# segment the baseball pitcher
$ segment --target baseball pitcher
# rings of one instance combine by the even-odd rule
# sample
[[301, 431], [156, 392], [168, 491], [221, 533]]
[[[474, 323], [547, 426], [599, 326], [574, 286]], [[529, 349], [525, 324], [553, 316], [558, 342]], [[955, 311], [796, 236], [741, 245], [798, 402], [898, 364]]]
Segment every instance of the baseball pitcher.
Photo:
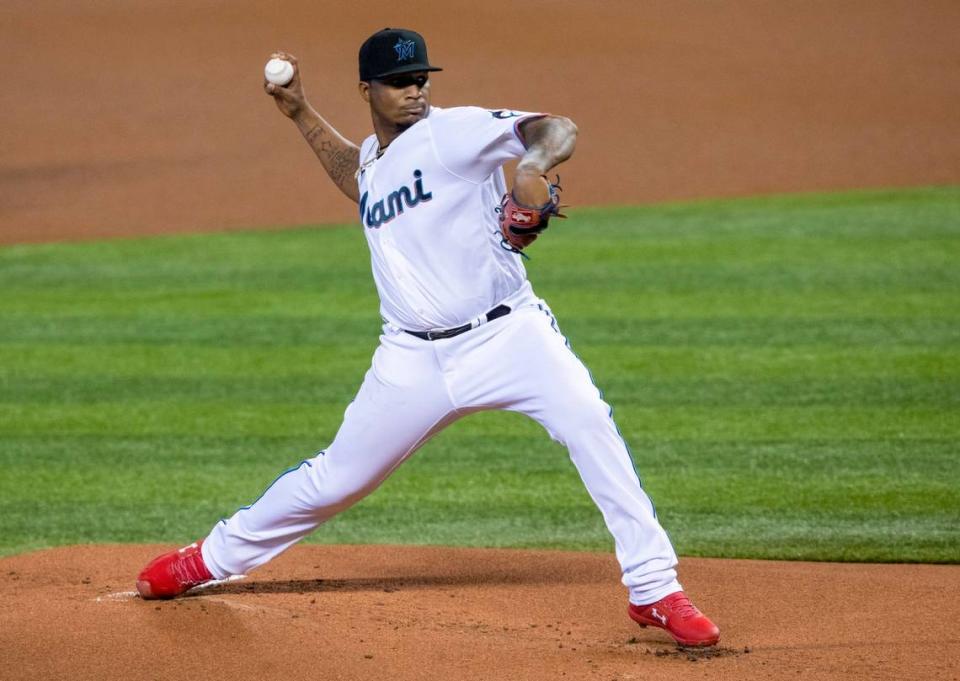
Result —
[[[676, 578], [677, 557], [638, 478], [627, 447], [590, 373], [569, 347], [547, 303], [536, 295], [524, 271], [523, 252], [560, 213], [558, 188], [546, 175], [574, 153], [577, 127], [564, 116], [469, 106], [442, 109], [431, 105], [430, 73], [442, 70], [429, 62], [424, 38], [409, 29], [383, 29], [364, 42], [359, 51], [359, 93], [371, 112], [373, 133], [358, 146], [340, 135], [306, 100], [296, 57], [282, 52], [272, 56], [294, 64], [294, 78], [285, 86], [265, 82], [265, 91], [302, 134], [337, 187], [356, 204], [369, 249], [383, 323], [380, 342], [358, 392], [330, 446], [279, 477], [258, 500], [215, 525], [205, 539], [154, 559], [139, 575], [136, 587], [143, 598], [170, 598], [204, 582], [247, 573], [275, 557], [322, 524], [375, 490], [393, 471], [438, 432], [466, 414], [491, 409], [518, 411], [539, 422], [554, 439], [564, 445], [613, 537], [628, 596], [628, 615], [642, 626], [663, 627], [680, 645], [714, 645], [720, 630], [688, 600]], [[509, 191], [502, 165], [519, 158]]]

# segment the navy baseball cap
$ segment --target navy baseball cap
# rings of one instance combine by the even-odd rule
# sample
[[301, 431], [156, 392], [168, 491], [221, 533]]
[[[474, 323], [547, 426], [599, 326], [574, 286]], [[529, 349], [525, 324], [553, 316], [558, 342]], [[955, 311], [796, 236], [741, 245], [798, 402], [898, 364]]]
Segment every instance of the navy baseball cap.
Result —
[[359, 73], [361, 81], [368, 81], [393, 75], [418, 71], [439, 71], [443, 69], [429, 65], [426, 45], [422, 36], [414, 31], [405, 29], [385, 28], [369, 37], [362, 45], [359, 52]]

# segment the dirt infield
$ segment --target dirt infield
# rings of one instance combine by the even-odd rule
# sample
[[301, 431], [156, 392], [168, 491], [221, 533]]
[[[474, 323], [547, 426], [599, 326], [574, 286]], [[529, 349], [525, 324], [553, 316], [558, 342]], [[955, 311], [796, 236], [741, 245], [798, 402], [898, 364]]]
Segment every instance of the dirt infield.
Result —
[[468, 103], [569, 114], [582, 133], [574, 160], [563, 168], [566, 201], [576, 205], [779, 192], [960, 182], [960, 40], [960, 4], [954, 0], [848, 0], [705, 2], [698, 0], [476, 2], [472, 0], [381, 2], [340, 3], [334, 12], [318, 2], [263, 3], [258, 0], [98, 0], [5, 0], [0, 15], [0, 124], [0, 243], [355, 220], [355, 207], [329, 183], [310, 151], [261, 90], [263, 61], [280, 46], [301, 57], [308, 96], [332, 122], [354, 141], [369, 133], [369, 115], [356, 93], [356, 51], [365, 36], [386, 25], [413, 25], [426, 35], [433, 60], [447, 69], [434, 77], [434, 102], [441, 107]]
[[688, 652], [677, 649], [663, 632], [636, 627], [625, 615], [625, 590], [617, 583], [618, 567], [612, 556], [579, 553], [403, 547], [298, 546], [248, 579], [221, 585], [175, 601], [145, 602], [132, 595], [134, 574], [150, 557], [168, 547], [104, 546], [64, 548], [0, 559], [0, 645], [4, 658], [0, 679], [76, 679], [357, 679], [428, 680], [551, 679], [656, 680], [699, 679], [956, 679], [959, 675], [960, 566], [827, 564], [689, 559], [682, 562], [682, 581], [722, 628], [722, 643], [710, 652]]

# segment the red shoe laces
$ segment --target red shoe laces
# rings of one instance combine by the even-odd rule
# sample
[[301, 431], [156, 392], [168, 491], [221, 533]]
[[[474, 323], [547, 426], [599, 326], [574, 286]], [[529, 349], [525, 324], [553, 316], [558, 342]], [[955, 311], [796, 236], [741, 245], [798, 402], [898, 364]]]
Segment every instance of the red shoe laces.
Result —
[[669, 605], [671, 612], [683, 620], [687, 620], [701, 615], [700, 611], [693, 605], [685, 594], [679, 593], [676, 597], [672, 599]]
[[209, 580], [208, 573], [200, 555], [199, 551], [183, 557], [172, 564], [171, 568], [174, 575], [180, 583], [184, 585], [193, 584], [199, 584]]

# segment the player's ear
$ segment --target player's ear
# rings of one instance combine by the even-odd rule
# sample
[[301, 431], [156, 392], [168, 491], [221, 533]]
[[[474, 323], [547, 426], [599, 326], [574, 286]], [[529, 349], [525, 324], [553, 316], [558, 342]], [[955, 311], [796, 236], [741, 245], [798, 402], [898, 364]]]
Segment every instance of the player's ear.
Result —
[[359, 93], [361, 97], [366, 103], [370, 104], [370, 86], [368, 82], [360, 81], [358, 87]]

